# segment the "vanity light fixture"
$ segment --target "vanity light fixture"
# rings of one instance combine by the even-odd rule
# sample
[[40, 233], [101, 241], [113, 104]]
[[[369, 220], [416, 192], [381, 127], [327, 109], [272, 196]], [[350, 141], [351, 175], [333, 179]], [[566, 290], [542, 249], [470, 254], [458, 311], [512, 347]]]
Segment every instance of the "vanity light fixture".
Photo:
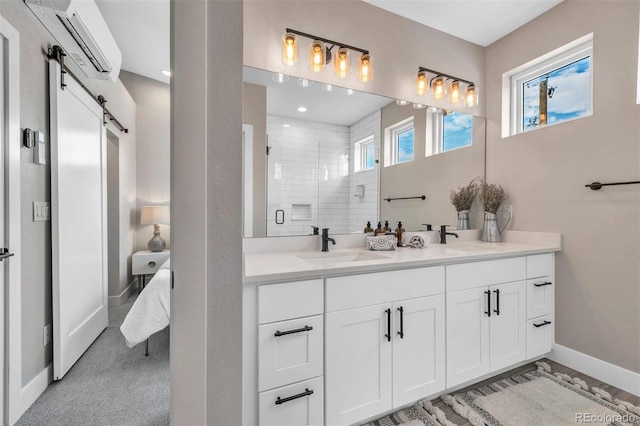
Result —
[[[449, 94], [448, 99], [452, 105], [457, 105], [461, 103], [466, 107], [470, 108], [476, 106], [478, 102], [478, 94], [476, 86], [473, 82], [437, 71], [429, 69], [423, 67], [419, 67], [416, 82], [416, 90], [420, 96], [426, 92], [430, 86], [434, 100], [443, 100]], [[424, 88], [424, 82], [428, 80], [428, 84]], [[433, 76], [429, 79], [429, 75]], [[467, 85], [465, 89], [463, 85]]]
[[408, 104], [409, 102], [405, 100], [398, 99], [395, 101], [396, 105], [401, 106], [409, 105]]
[[413, 103], [413, 109], [423, 109], [427, 107], [428, 106], [420, 103]]
[[[282, 60], [283, 64], [290, 66], [296, 65], [299, 61], [297, 37], [303, 37], [311, 39], [309, 62], [309, 69], [314, 72], [320, 72], [324, 70], [327, 64], [333, 59], [334, 63], [334, 71], [337, 76], [341, 78], [345, 78], [350, 74], [351, 68], [351, 56], [350, 51], [355, 51], [360, 53], [358, 60], [358, 79], [363, 82], [370, 82], [373, 76], [373, 72], [371, 57], [367, 50], [356, 47], [292, 29], [286, 28], [282, 44]], [[332, 52], [336, 46], [338, 48], [334, 56]]]

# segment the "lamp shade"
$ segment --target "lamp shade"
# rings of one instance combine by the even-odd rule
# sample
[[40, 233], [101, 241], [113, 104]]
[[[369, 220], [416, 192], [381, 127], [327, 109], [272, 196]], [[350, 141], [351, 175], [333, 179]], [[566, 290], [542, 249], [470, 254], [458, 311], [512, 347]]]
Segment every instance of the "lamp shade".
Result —
[[142, 225], [163, 224], [170, 224], [170, 211], [169, 206], [143, 206], [141, 209], [141, 218], [140, 222]]

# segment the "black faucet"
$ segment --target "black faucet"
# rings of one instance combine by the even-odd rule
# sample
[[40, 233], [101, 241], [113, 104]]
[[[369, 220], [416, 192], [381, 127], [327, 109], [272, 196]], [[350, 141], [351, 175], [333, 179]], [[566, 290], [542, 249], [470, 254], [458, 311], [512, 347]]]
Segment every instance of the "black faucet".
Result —
[[440, 244], [446, 244], [446, 235], [451, 235], [457, 237], [455, 238], [459, 238], [459, 236], [457, 233], [449, 232], [446, 231], [447, 226], [450, 226], [448, 225], [441, 225], [440, 236]]
[[430, 224], [425, 224], [423, 223], [422, 225], [427, 227], [426, 230], [428, 231], [432, 231], [432, 225]]
[[319, 228], [315, 226], [311, 226], [313, 229], [313, 235], [319, 235]]
[[336, 243], [334, 239], [329, 237], [328, 234], [329, 228], [323, 228], [322, 231], [322, 237], [321, 235], [322, 241], [322, 252], [327, 252], [329, 251], [328, 247], [328, 243], [330, 240], [334, 246]]

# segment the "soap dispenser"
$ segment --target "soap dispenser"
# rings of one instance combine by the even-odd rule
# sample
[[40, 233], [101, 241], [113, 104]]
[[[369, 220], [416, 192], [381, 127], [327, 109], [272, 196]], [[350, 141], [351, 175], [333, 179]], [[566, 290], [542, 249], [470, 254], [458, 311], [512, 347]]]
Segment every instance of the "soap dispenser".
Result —
[[378, 222], [377, 228], [374, 232], [374, 236], [383, 235], [385, 234], [385, 232], [382, 228], [381, 222]]
[[370, 233], [374, 232], [373, 228], [371, 226], [370, 220], [369, 222], [368, 220], [365, 228], [364, 231], [365, 235], [366, 233]]
[[383, 229], [386, 232], [384, 233], [389, 232], [391, 232], [392, 231], [389, 225], [389, 223], [387, 219], [385, 222], [385, 225]]
[[401, 221], [398, 221], [398, 226], [395, 231], [396, 232], [397, 240], [397, 246], [399, 247], [403, 247], [404, 245], [404, 235], [403, 235], [405, 231], [402, 225]]

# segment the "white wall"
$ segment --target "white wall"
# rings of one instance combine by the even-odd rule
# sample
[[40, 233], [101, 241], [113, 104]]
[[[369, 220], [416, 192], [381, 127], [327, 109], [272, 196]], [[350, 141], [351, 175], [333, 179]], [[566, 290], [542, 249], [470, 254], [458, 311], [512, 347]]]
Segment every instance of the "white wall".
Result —
[[[504, 186], [514, 207], [513, 229], [558, 232], [563, 233], [563, 251], [556, 256], [556, 343], [636, 372], [640, 372], [640, 271], [638, 267], [640, 256], [640, 192], [637, 186], [607, 187], [596, 192], [584, 187], [593, 181], [608, 182], [636, 180], [640, 177], [640, 108], [636, 103], [634, 83], [638, 67], [638, 45], [640, 1], [581, 1], [567, 0], [528, 24], [488, 47], [486, 51], [487, 77], [486, 103], [487, 111], [487, 178]], [[593, 116], [505, 138], [501, 138], [501, 81], [503, 73], [591, 32], [594, 32], [593, 61]]]
[[[122, 70], [120, 78], [135, 101], [137, 106], [136, 124], [137, 128], [136, 163], [136, 178], [137, 208], [135, 220], [136, 228], [136, 250], [147, 250], [147, 244], [153, 235], [153, 225], [140, 225], [140, 212], [142, 206], [151, 205], [168, 205], [170, 201], [170, 92], [168, 84]], [[161, 236], [167, 243], [167, 248], [170, 248], [171, 236], [171, 225], [160, 225]]]

